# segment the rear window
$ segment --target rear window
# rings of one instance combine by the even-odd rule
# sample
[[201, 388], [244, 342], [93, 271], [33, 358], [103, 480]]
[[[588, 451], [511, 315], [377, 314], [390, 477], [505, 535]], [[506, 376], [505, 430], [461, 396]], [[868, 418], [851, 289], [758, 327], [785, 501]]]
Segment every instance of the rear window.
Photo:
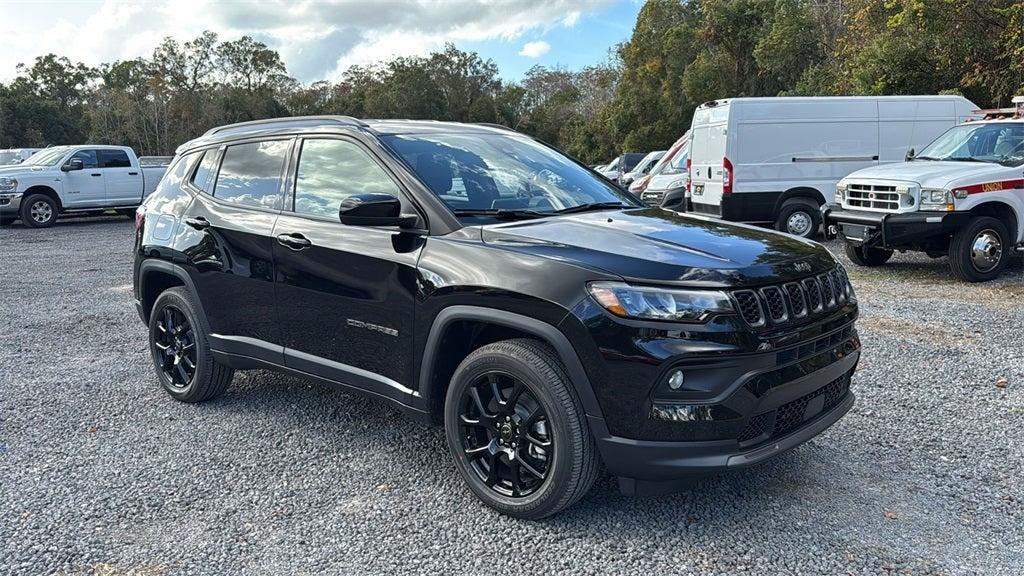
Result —
[[282, 205], [281, 196], [281, 182], [289, 141], [277, 140], [242, 144], [226, 147], [212, 195], [221, 200], [249, 206], [273, 209], [280, 209]]
[[100, 165], [101, 168], [124, 168], [131, 167], [131, 162], [126, 152], [122, 150], [99, 150], [98, 153]]

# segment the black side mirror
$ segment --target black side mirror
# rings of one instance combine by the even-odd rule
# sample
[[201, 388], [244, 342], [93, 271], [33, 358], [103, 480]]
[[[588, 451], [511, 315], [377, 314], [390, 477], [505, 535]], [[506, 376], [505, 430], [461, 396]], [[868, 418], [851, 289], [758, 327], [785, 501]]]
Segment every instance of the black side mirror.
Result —
[[409, 228], [414, 226], [419, 218], [414, 215], [402, 216], [401, 211], [401, 203], [399, 199], [393, 196], [385, 194], [360, 194], [351, 196], [342, 201], [339, 211], [340, 222], [347, 225], [383, 227], [394, 226]]
[[67, 172], [72, 171], [76, 171], [84, 169], [84, 164], [82, 160], [78, 158], [72, 158], [65, 163], [61, 168], [61, 171]]
[[907, 152], [905, 156], [905, 162], [909, 162], [913, 160], [915, 156], [915, 150], [914, 148], [910, 148]]

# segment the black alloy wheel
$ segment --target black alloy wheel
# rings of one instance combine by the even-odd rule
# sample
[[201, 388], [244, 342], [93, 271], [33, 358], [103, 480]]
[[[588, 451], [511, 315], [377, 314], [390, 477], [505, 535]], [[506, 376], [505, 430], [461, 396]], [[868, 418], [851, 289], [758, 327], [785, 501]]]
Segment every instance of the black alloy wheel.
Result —
[[462, 447], [472, 470], [485, 485], [502, 496], [514, 498], [526, 497], [537, 491], [545, 481], [554, 458], [554, 443], [549, 418], [538, 400], [522, 381], [505, 372], [490, 372], [479, 377], [464, 390], [459, 409]]
[[195, 376], [197, 363], [196, 338], [194, 330], [185, 314], [178, 307], [168, 303], [161, 310], [156, 320], [156, 330], [153, 337], [153, 348], [154, 360], [169, 384], [175, 388], [187, 388]]

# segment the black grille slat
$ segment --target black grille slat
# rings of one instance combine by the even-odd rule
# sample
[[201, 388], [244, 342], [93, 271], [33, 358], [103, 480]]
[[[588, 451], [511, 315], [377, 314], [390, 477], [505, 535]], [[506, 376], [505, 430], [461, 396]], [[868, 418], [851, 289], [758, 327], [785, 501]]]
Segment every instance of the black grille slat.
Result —
[[766, 412], [752, 417], [740, 434], [738, 438], [739, 442], [746, 442], [759, 437], [772, 430], [774, 412]]
[[756, 327], [764, 325], [765, 321], [761, 304], [755, 292], [751, 290], [743, 290], [732, 293], [738, 304], [740, 313], [745, 321], [751, 326]]
[[822, 296], [820, 286], [816, 279], [812, 278], [808, 278], [802, 282], [808, 297], [808, 301], [809, 311], [813, 313], [821, 312], [822, 308]]
[[801, 318], [807, 314], [807, 307], [803, 291], [798, 283], [787, 283], [784, 287], [788, 302], [789, 308], [795, 318]]
[[825, 307], [830, 309], [836, 306], [836, 300], [832, 284], [829, 274], [822, 274], [818, 279], [820, 282], [822, 290], [822, 299]]
[[829, 275], [833, 285], [836, 300], [838, 304], [844, 304], [847, 300], [847, 291], [838, 268], [830, 272]]
[[761, 294], [765, 301], [768, 314], [773, 324], [780, 324], [788, 321], [788, 315], [782, 292], [778, 287], [772, 286], [761, 289]]

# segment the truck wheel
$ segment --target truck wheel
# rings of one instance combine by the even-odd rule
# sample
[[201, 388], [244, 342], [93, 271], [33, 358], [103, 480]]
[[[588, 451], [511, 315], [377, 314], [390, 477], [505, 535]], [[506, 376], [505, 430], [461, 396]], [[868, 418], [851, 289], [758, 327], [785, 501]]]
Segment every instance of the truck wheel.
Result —
[[507, 515], [525, 519], [538, 519], [554, 514], [578, 501], [591, 487], [598, 474], [598, 453], [582, 407], [559, 360], [547, 346], [533, 340], [517, 339], [498, 342], [481, 347], [464, 359], [453, 375], [445, 400], [445, 426], [449, 448], [461, 474], [475, 495], [487, 505]]
[[821, 216], [818, 204], [811, 199], [803, 198], [793, 198], [784, 202], [780, 209], [775, 225], [776, 230], [805, 238], [813, 238], [817, 233], [821, 224]]
[[185, 288], [175, 287], [165, 291], [157, 298], [150, 315], [149, 325], [150, 347], [155, 369], [162, 386], [171, 396], [180, 401], [192, 403], [208, 400], [221, 395], [227, 388], [233, 376], [233, 370], [218, 363], [213, 357], [207, 340], [208, 328], [205, 320], [193, 303], [192, 295]]
[[983, 216], [971, 220], [968, 225], [956, 232], [951, 239], [949, 253], [951, 270], [958, 278], [970, 282], [981, 282], [993, 280], [1000, 275], [1009, 258], [1009, 244], [1007, 240], [1009, 236], [1003, 222], [993, 217]]
[[22, 201], [20, 212], [22, 222], [27, 226], [37, 228], [50, 227], [56, 222], [58, 211], [57, 203], [49, 196], [42, 194], [34, 194], [29, 196]]
[[875, 267], [883, 265], [892, 257], [894, 251], [890, 250], [865, 246], [856, 246], [852, 244], [846, 243], [845, 248], [846, 255], [854, 263], [861, 266], [870, 267]]

